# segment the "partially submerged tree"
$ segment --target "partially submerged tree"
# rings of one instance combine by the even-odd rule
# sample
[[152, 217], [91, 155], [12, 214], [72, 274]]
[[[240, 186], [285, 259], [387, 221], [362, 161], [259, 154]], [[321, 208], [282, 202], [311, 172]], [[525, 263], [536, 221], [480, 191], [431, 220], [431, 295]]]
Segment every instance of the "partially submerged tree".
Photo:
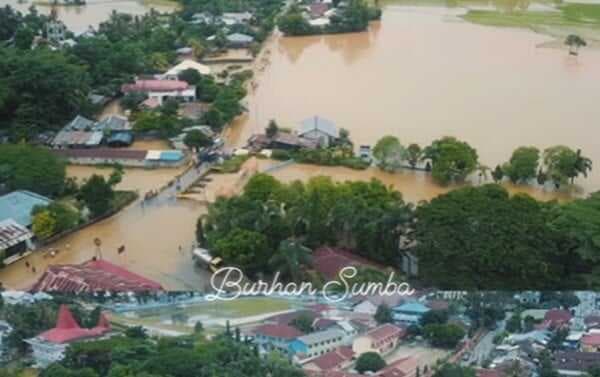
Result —
[[580, 47], [585, 47], [587, 44], [585, 40], [581, 37], [577, 35], [573, 34], [569, 34], [566, 38], [564, 43], [568, 46], [569, 46], [569, 54], [572, 55], [576, 56], [578, 55], [578, 51]]

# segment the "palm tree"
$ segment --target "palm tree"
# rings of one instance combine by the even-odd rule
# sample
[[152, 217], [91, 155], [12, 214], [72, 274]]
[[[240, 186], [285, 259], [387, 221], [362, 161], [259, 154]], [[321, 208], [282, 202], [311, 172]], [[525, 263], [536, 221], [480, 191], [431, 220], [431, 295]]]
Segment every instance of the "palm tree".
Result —
[[310, 265], [311, 261], [310, 254], [311, 250], [301, 244], [297, 240], [289, 239], [281, 242], [277, 251], [272, 257], [269, 262], [275, 271], [279, 271], [282, 277], [291, 281], [297, 281], [299, 280], [301, 268], [304, 266]]
[[[592, 170], [592, 163], [591, 159], [581, 155], [581, 151], [579, 148], [576, 153], [577, 155], [575, 162], [575, 171], [577, 175], [582, 174], [587, 178], [588, 172]], [[572, 177], [572, 183], [573, 181], [575, 177]]]
[[567, 36], [565, 40], [565, 44], [569, 46], [569, 54], [572, 55], [577, 56], [578, 54], [578, 50], [579, 48], [587, 45], [586, 41], [582, 38], [580, 36], [573, 34], [571, 34]]
[[478, 172], [479, 183], [481, 184], [482, 180], [485, 181], [487, 181], [488, 177], [488, 175], [491, 169], [487, 166], [479, 163], [476, 169]]

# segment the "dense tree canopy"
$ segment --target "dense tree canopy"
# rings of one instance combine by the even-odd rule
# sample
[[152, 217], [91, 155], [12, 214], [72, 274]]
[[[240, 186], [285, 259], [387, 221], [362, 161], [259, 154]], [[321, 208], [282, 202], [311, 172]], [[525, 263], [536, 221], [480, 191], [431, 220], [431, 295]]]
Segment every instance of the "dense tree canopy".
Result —
[[459, 189], [436, 198], [418, 208], [415, 234], [417, 243], [415, 250], [419, 258], [419, 270], [425, 280], [439, 287], [452, 288], [492, 288], [511, 289], [556, 286], [561, 279], [563, 254], [558, 241], [558, 234], [547, 226], [550, 216], [546, 205], [524, 195], [509, 196], [505, 189], [497, 185], [492, 184], [479, 187]]
[[406, 155], [406, 151], [398, 139], [393, 136], [385, 136], [376, 143], [373, 149], [373, 155], [377, 160], [381, 168], [389, 171], [393, 171], [401, 167], [401, 163]]
[[5, 183], [10, 190], [27, 190], [44, 195], [54, 196], [60, 194], [64, 188], [66, 173], [65, 162], [47, 150], [42, 148], [34, 147], [24, 144], [5, 145], [0, 145], [0, 184]]
[[514, 151], [508, 163], [504, 165], [503, 171], [513, 183], [518, 183], [520, 182], [525, 183], [536, 177], [539, 162], [540, 154], [539, 150], [534, 147], [520, 147]]
[[364, 374], [366, 372], [376, 372], [380, 370], [386, 366], [385, 360], [376, 352], [366, 352], [361, 354], [356, 361], [355, 368], [360, 374]]

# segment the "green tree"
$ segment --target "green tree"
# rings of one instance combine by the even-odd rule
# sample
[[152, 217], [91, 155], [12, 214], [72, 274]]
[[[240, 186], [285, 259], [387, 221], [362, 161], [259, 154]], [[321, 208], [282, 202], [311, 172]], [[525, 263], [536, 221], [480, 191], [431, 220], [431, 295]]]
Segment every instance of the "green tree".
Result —
[[39, 194], [52, 196], [60, 194], [64, 188], [66, 172], [66, 165], [64, 161], [58, 158], [48, 150], [23, 144], [7, 145], [0, 145], [0, 166], [2, 166], [4, 171], [2, 179], [7, 185], [10, 190], [28, 190]]
[[421, 148], [418, 144], [414, 143], [408, 146], [407, 151], [408, 161], [412, 168], [414, 169], [421, 158], [423, 152]]
[[591, 168], [591, 160], [581, 155], [581, 150], [574, 151], [568, 147], [560, 145], [548, 148], [544, 152], [544, 163], [548, 175], [557, 187], [564, 183], [566, 183], [570, 180], [572, 184], [574, 180], [580, 173], [587, 177], [587, 173]]
[[114, 197], [114, 192], [109, 182], [101, 175], [94, 174], [81, 186], [80, 193], [81, 198], [94, 217], [103, 215], [111, 209], [111, 204]]
[[578, 51], [580, 47], [585, 47], [587, 44], [585, 40], [581, 37], [577, 35], [573, 34], [569, 34], [566, 38], [564, 43], [568, 46], [569, 46], [569, 53], [572, 55], [578, 55]]
[[435, 141], [429, 146], [424, 149], [424, 158], [432, 161], [432, 175], [435, 180], [442, 184], [446, 184], [450, 182], [460, 182], [464, 181], [466, 177], [476, 169], [478, 165], [478, 156], [476, 150], [468, 144], [453, 137], [445, 137]]
[[279, 131], [279, 128], [275, 120], [271, 119], [265, 131], [267, 137], [271, 138], [275, 136]]
[[416, 241], [414, 251], [419, 258], [419, 273], [424, 280], [436, 286], [445, 288], [514, 289], [541, 287], [555, 287], [563, 270], [564, 256], [557, 233], [547, 225], [552, 215], [545, 204], [525, 195], [517, 195], [510, 197], [505, 189], [495, 184], [457, 189], [420, 205], [416, 211], [416, 221], [414, 237]]
[[519, 312], [513, 314], [506, 323], [506, 330], [511, 333], [517, 333], [522, 331], [522, 321], [521, 316]]
[[310, 256], [310, 250], [295, 240], [290, 239], [282, 241], [274, 255], [270, 258], [269, 263], [272, 267], [274, 271], [279, 271], [283, 278], [293, 281], [299, 281], [301, 269], [309, 265], [311, 261]]
[[220, 256], [229, 265], [236, 266], [242, 269], [246, 275], [251, 276], [260, 271], [264, 270], [264, 263], [269, 257], [269, 251], [267, 239], [263, 234], [256, 232], [238, 228], [235, 228], [229, 232], [227, 236], [216, 241], [214, 251], [216, 256]]
[[442, 366], [437, 369], [433, 375], [433, 377], [475, 377], [477, 372], [471, 367], [462, 366], [459, 364], [444, 363]]
[[313, 332], [313, 328], [312, 324], [314, 319], [310, 316], [305, 314], [303, 314], [292, 320], [293, 321], [289, 324], [294, 327], [303, 333], [306, 334]]
[[302, 14], [300, 10], [297, 6], [292, 6], [286, 13], [279, 18], [277, 24], [280, 31], [287, 35], [299, 36], [300, 35], [308, 35], [314, 33], [314, 29], [313, 28]]
[[540, 157], [540, 153], [538, 149], [534, 147], [520, 147], [514, 151], [508, 163], [504, 166], [503, 170], [505, 173], [513, 183], [518, 183], [520, 182], [525, 183], [536, 177]]
[[387, 305], [383, 303], [378, 306], [376, 312], [374, 316], [374, 318], [378, 324], [392, 323], [393, 321], [393, 315], [392, 311]]
[[148, 337], [147, 333], [145, 328], [141, 326], [131, 326], [133, 327], [128, 327], [124, 332], [127, 337], [133, 338], [144, 339]]
[[452, 349], [456, 347], [466, 334], [462, 328], [453, 324], [431, 324], [424, 327], [424, 334], [426, 339], [430, 342], [432, 346], [437, 347]]
[[420, 325], [424, 327], [430, 324], [445, 324], [448, 320], [449, 314], [447, 310], [430, 310], [424, 314], [421, 318]]
[[56, 225], [56, 220], [51, 214], [49, 210], [43, 210], [35, 215], [32, 220], [32, 231], [38, 238], [43, 239], [49, 238], [51, 236], [55, 233]]
[[356, 371], [363, 375], [366, 372], [376, 372], [382, 369], [386, 366], [386, 362], [378, 353], [374, 352], [365, 352], [359, 356], [356, 362], [355, 367]]
[[378, 141], [373, 149], [373, 155], [378, 161], [381, 168], [388, 171], [393, 171], [401, 167], [401, 162], [405, 155], [405, 151], [399, 140], [393, 136], [384, 136]]
[[187, 132], [184, 138], [184, 144], [188, 147], [192, 149], [198, 150], [202, 148], [211, 146], [213, 143], [211, 138], [206, 135], [206, 134], [199, 130], [192, 130]]
[[493, 171], [492, 172], [492, 177], [495, 183], [500, 183], [504, 177], [504, 171], [500, 165], [497, 165]]

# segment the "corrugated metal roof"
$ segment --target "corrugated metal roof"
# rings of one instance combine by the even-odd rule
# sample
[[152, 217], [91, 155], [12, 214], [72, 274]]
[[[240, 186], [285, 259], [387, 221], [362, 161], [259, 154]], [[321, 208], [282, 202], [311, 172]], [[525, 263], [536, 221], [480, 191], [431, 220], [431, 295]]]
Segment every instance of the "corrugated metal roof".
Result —
[[32, 238], [33, 234], [29, 230], [12, 219], [8, 219], [0, 221], [0, 250], [4, 250], [19, 243], [27, 240]]
[[311, 131], [316, 130], [323, 132], [332, 137], [339, 138], [339, 132], [337, 128], [333, 122], [327, 119], [323, 118], [319, 116], [313, 116], [302, 121], [298, 129], [298, 134], [301, 136]]
[[0, 197], [0, 221], [8, 219], [12, 219], [22, 226], [26, 227], [30, 226], [32, 221], [31, 214], [31, 210], [37, 205], [45, 206], [51, 203], [50, 199], [26, 190], [21, 190], [19, 191], [15, 191]]
[[183, 158], [183, 154], [181, 151], [177, 150], [169, 150], [165, 151], [161, 151], [160, 156], [160, 160], [165, 161], [179, 161]]
[[303, 343], [308, 345], [317, 343], [345, 336], [343, 332], [339, 330], [326, 330], [324, 331], [320, 331], [305, 335], [297, 338], [298, 340], [303, 342]]

